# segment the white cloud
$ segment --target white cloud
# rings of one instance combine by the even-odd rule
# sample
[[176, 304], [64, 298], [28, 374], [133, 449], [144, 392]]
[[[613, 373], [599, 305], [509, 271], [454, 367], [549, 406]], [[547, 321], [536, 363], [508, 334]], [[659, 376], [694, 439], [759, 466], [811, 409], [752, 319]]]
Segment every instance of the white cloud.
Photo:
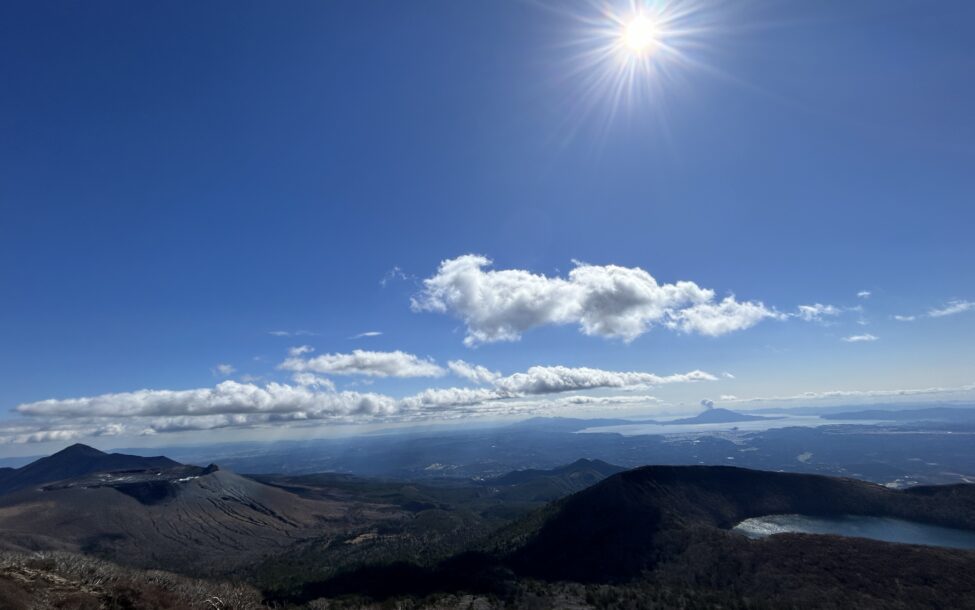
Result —
[[643, 269], [611, 265], [599, 266], [580, 263], [564, 278], [547, 276], [516, 269], [486, 270], [493, 262], [475, 254], [442, 261], [435, 275], [423, 281], [423, 290], [411, 300], [412, 310], [450, 314], [463, 320], [467, 328], [465, 343], [470, 346], [488, 342], [517, 340], [525, 332], [538, 326], [576, 324], [584, 334], [632, 341], [658, 324], [679, 330], [715, 336], [750, 327], [763, 319], [781, 317], [778, 313], [768, 309], [760, 302], [737, 302], [733, 296], [716, 303], [714, 292], [687, 281], [661, 285]]
[[410, 274], [405, 273], [400, 267], [394, 266], [393, 268], [386, 272], [379, 282], [384, 289], [387, 285], [387, 284], [393, 281], [414, 281], [418, 278]]
[[729, 394], [725, 394], [720, 396], [720, 400], [723, 401], [736, 401], [738, 400], [737, 396]]
[[872, 292], [867, 290], [862, 290], [858, 292], [857, 293], [856, 297], [863, 299], [867, 299], [871, 297], [872, 296]]
[[383, 334], [381, 331], [367, 331], [355, 335], [349, 338], [351, 339], [368, 338], [380, 336]]
[[314, 358], [305, 359], [293, 356], [284, 361], [278, 368], [299, 372], [306, 371], [337, 375], [361, 375], [381, 377], [439, 377], [447, 372], [431, 360], [400, 351], [384, 352], [360, 350], [355, 350], [351, 353], [324, 354]]
[[334, 383], [330, 380], [312, 373], [302, 372], [292, 374], [292, 381], [299, 386], [307, 386], [335, 392], [336, 389]]
[[456, 375], [478, 384], [489, 384], [501, 377], [500, 373], [490, 370], [483, 366], [470, 364], [462, 360], [448, 361], [448, 367], [451, 372]]
[[798, 312], [794, 315], [805, 321], [812, 322], [821, 322], [825, 316], [833, 317], [837, 316], [841, 313], [840, 309], [832, 305], [827, 305], [816, 303], [812, 305], [798, 305]]
[[863, 334], [859, 335], [854, 335], [841, 338], [845, 342], [853, 343], [864, 342], [873, 342], [878, 340], [879, 338], [871, 334]]
[[734, 296], [728, 296], [719, 303], [703, 303], [669, 314], [671, 318], [666, 324], [669, 328], [679, 329], [684, 332], [693, 332], [713, 337], [748, 328], [767, 318], [784, 319], [783, 315], [767, 308], [760, 302], [737, 302]]
[[306, 330], [289, 331], [283, 330], [275, 330], [273, 331], [269, 331], [268, 334], [273, 336], [280, 337], [289, 337], [310, 336], [314, 336], [317, 334]]
[[236, 372], [235, 367], [230, 364], [222, 363], [216, 365], [212, 370], [213, 374], [226, 377], [231, 375]]
[[943, 317], [965, 312], [975, 309], [975, 302], [960, 300], [953, 300], [942, 308], [932, 309], [927, 312], [928, 317]]
[[903, 322], [911, 322], [916, 320], [916, 316], [912, 315], [894, 315], [892, 319]]
[[497, 379], [494, 383], [498, 389], [512, 395], [531, 395], [604, 388], [642, 387], [672, 383], [717, 380], [712, 374], [697, 370], [688, 373], [662, 376], [651, 373], [610, 371], [585, 367], [575, 368], [560, 366], [535, 366], [522, 373], [517, 373]]
[[290, 357], [296, 358], [308, 353], [315, 351], [313, 347], [307, 345], [303, 345], [289, 348], [288, 353]]
[[488, 401], [498, 400], [501, 396], [495, 390], [483, 388], [436, 388], [425, 390], [417, 394], [402, 399], [401, 404], [409, 410], [434, 409], [452, 406], [471, 405], [478, 405]]
[[861, 398], [882, 398], [905, 397], [924, 395], [949, 394], [967, 393], [975, 391], [975, 383], [967, 385], [952, 387], [936, 387], [888, 390], [884, 389], [858, 390], [836, 390], [817, 392], [809, 392], [793, 395], [741, 398], [729, 397], [721, 399], [736, 402], [777, 402], [840, 399]]
[[91, 435], [89, 431], [80, 429], [71, 429], [69, 430], [45, 430], [19, 435], [11, 440], [16, 443], [37, 443], [57, 441], [65, 442]]
[[[634, 389], [660, 384], [715, 380], [714, 376], [701, 371], [662, 376], [643, 372], [623, 372], [556, 366], [539, 366], [508, 376], [483, 380], [492, 387], [464, 388], [433, 388], [399, 399], [378, 393], [337, 392], [330, 381], [307, 371], [296, 371], [293, 377], [294, 384], [268, 383], [263, 386], [227, 380], [213, 387], [187, 390], [143, 390], [69, 399], [51, 399], [18, 405], [15, 410], [37, 423], [30, 426], [0, 425], [0, 442], [36, 442], [112, 434], [152, 434], [181, 431], [321, 422], [390, 422], [432, 418], [448, 418], [523, 413], [569, 406], [627, 404], [657, 402], [651, 396], [587, 396], [581, 395], [547, 398], [550, 394], [606, 388]], [[466, 365], [483, 377], [483, 367]]]
[[317, 416], [384, 413], [391, 412], [395, 405], [395, 399], [377, 394], [362, 394], [354, 392], [318, 392], [309, 387], [270, 383], [262, 387], [228, 380], [220, 383], [214, 387], [188, 390], [145, 390], [60, 400], [52, 399], [19, 405], [15, 410], [22, 414], [32, 416], [67, 417], [136, 417], [263, 413], [303, 412]]
[[735, 375], [727, 371], [722, 373], [722, 377], [726, 378], [727, 379], [736, 379]]

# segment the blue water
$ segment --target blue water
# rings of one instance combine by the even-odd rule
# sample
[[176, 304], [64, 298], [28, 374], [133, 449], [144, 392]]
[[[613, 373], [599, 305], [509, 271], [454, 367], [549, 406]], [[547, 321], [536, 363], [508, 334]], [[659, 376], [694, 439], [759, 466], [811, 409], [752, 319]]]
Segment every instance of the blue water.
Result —
[[858, 516], [822, 517], [794, 514], [784, 514], [759, 517], [744, 520], [733, 529], [751, 538], [762, 538], [773, 534], [789, 533], [830, 534], [851, 537], [867, 538], [890, 542], [967, 549], [975, 549], [975, 531], [956, 529], [891, 518]]

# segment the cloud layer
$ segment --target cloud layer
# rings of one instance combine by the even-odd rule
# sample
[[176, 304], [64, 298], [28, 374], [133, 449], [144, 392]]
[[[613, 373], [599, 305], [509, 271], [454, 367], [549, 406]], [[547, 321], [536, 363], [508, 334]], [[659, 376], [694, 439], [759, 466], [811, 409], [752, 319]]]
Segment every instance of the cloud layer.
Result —
[[[482, 387], [431, 388], [401, 399], [378, 393], [336, 391], [331, 381], [306, 370], [295, 371], [292, 384], [270, 383], [263, 386], [227, 380], [211, 388], [184, 390], [142, 390], [79, 398], [46, 400], [18, 405], [15, 410], [38, 424], [0, 429], [0, 442], [39, 442], [111, 434], [146, 434], [279, 424], [296, 424], [327, 421], [368, 423], [402, 421], [432, 417], [447, 418], [536, 412], [583, 404], [604, 405], [655, 401], [651, 396], [598, 397], [577, 396], [548, 399], [548, 395], [605, 388], [632, 390], [663, 384], [716, 380], [714, 375], [701, 371], [662, 376], [645, 372], [624, 372], [582, 367], [536, 366], [525, 371], [506, 376], [460, 361], [451, 361], [450, 368], [460, 376], [481, 383]], [[341, 363], [334, 368], [343, 375], [351, 369], [346, 358], [333, 359]], [[400, 359], [414, 366], [437, 365], [410, 357]], [[357, 373], [377, 359], [354, 360]], [[379, 370], [391, 375], [386, 363]]]
[[518, 340], [524, 332], [540, 326], [575, 324], [585, 334], [631, 341], [658, 325], [684, 332], [715, 336], [751, 327], [766, 318], [782, 318], [780, 314], [756, 301], [739, 302], [731, 295], [717, 303], [714, 292], [687, 280], [663, 285], [643, 269], [611, 265], [601, 266], [578, 263], [566, 278], [546, 276], [519, 269], [491, 270], [492, 261], [482, 256], [470, 254], [443, 261], [435, 275], [423, 281], [423, 289], [411, 302], [412, 310], [449, 314], [461, 319], [468, 328], [464, 343], [470, 346], [489, 342]]

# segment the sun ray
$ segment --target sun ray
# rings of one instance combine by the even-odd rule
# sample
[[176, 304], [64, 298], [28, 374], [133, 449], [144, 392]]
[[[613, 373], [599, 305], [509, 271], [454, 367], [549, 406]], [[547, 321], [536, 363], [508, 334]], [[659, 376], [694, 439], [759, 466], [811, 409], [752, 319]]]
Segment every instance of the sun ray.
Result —
[[714, 72], [707, 55], [713, 50], [721, 11], [702, 0], [631, 0], [605, 1], [591, 0], [581, 9], [551, 8], [572, 21], [572, 30], [561, 45], [564, 63], [559, 78], [576, 91], [568, 97], [569, 111], [565, 119], [565, 127], [573, 133], [594, 119], [602, 125], [604, 134], [622, 112], [629, 116], [655, 115], [659, 124], [666, 123], [660, 117], [667, 105], [666, 98], [672, 97], [684, 83], [690, 71]]

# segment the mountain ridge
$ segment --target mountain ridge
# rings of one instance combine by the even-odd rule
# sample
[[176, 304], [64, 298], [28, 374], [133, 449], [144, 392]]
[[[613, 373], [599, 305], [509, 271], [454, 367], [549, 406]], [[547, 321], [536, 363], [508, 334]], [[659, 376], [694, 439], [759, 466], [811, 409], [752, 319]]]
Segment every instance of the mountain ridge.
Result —
[[164, 456], [143, 457], [118, 453], [107, 453], [83, 444], [75, 443], [49, 456], [43, 457], [21, 467], [0, 473], [0, 495], [6, 494], [26, 488], [84, 476], [100, 472], [147, 469], [164, 469], [182, 466], [182, 464]]

